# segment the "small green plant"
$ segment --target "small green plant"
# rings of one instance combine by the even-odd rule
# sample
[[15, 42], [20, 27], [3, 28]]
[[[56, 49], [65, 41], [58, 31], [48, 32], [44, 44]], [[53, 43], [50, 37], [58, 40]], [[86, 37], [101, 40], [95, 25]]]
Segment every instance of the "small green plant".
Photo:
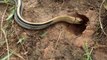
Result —
[[2, 58], [0, 58], [0, 60], [8, 60], [8, 57], [12, 57], [10, 56], [14, 55], [18, 57], [22, 60], [25, 60], [21, 55], [17, 53], [13, 50], [10, 49], [9, 55], [7, 54]]
[[84, 56], [84, 60], [92, 60], [92, 55], [91, 57], [93, 49], [94, 48], [90, 49], [87, 43], [85, 43], [83, 48], [85, 52]]
[[25, 44], [23, 43], [27, 40], [28, 36], [27, 37], [26, 33], [22, 33], [20, 36], [18, 41], [17, 44]]
[[12, 0], [4, 0], [4, 1], [7, 5], [11, 5], [12, 7], [7, 10], [9, 10], [9, 14], [6, 20], [12, 20], [13, 17], [16, 10], [16, 6], [12, 3]]
[[40, 37], [41, 38], [42, 38], [47, 35], [48, 32], [44, 31], [42, 31], [38, 33]]
[[26, 39], [26, 37], [20, 37], [17, 43], [18, 44], [24, 44], [24, 43]]
[[7, 18], [6, 20], [11, 21], [13, 17], [16, 10], [15, 6], [14, 6], [9, 9], [10, 13]]

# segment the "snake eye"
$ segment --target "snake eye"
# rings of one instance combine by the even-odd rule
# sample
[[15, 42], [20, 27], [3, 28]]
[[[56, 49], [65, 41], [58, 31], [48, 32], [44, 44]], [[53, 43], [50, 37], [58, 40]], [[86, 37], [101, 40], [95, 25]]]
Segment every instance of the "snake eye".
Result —
[[82, 20], [78, 23], [83, 24], [85, 22]]
[[78, 24], [82, 24], [84, 21], [83, 20], [79, 18], [80, 19], [75, 19], [75, 21], [74, 22]]

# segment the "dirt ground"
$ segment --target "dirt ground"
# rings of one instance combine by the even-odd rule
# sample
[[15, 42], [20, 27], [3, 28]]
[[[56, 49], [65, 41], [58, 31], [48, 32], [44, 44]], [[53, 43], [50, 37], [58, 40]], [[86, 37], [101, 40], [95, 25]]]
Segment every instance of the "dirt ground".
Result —
[[[55, 17], [62, 15], [70, 15], [70, 16], [76, 13], [80, 14], [83, 19], [84, 23], [79, 25], [75, 25], [66, 23], [58, 23], [51, 26], [45, 29], [41, 30], [28, 30], [21, 27], [13, 20], [12, 21], [10, 24], [6, 19], [9, 14], [9, 10], [7, 10], [6, 14], [4, 18], [5, 19], [1, 18], [3, 17], [4, 10], [6, 9], [6, 5], [4, 4], [0, 4], [0, 19], [1, 23], [3, 19], [3, 27], [5, 29], [10, 51], [14, 51], [15, 52], [10, 58], [10, 60], [86, 60], [84, 54], [85, 54], [84, 45], [86, 42], [89, 47], [89, 49], [93, 49], [91, 55], [92, 59], [95, 60], [107, 60], [107, 50], [106, 52], [107, 46], [107, 41], [106, 37], [102, 32], [99, 25], [98, 19], [99, 9], [102, 2], [101, 0], [23, 0], [24, 7], [23, 16], [25, 19], [31, 22], [43, 22]], [[7, 54], [7, 50], [6, 45], [5, 38], [1, 30], [0, 33], [0, 58], [2, 58]], [[106, 26], [107, 12], [103, 7], [101, 16], [103, 24], [104, 24], [104, 29], [105, 31], [107, 30]], [[22, 42], [19, 41], [21, 40]], [[10, 8], [9, 6], [8, 8]]]

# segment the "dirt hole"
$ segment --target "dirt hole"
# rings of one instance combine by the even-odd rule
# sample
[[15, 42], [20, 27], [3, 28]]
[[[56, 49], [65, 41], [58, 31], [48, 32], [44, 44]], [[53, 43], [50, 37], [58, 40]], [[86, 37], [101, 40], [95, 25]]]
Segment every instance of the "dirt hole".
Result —
[[84, 32], [87, 26], [87, 24], [89, 21], [88, 17], [84, 16], [86, 15], [77, 14], [77, 16], [81, 18], [83, 20], [81, 24], [73, 24], [69, 27], [70, 29], [68, 30], [72, 30], [75, 35], [81, 35], [82, 33], [83, 32]]

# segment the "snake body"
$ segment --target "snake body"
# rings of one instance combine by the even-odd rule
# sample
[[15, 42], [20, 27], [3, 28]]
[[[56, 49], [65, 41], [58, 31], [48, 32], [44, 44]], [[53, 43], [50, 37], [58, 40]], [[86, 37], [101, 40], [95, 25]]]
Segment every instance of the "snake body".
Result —
[[[47, 21], [39, 23], [30, 22], [26, 20], [22, 17], [23, 8], [22, 7], [22, 0], [10, 0], [15, 3], [16, 7], [16, 10], [14, 16], [15, 21], [22, 27], [27, 29], [34, 30], [38, 30], [43, 29], [50, 26], [51, 25], [58, 22], [62, 21], [73, 24], [81, 24], [79, 23], [83, 20], [81, 18], [77, 17], [70, 16], [66, 15], [62, 15], [62, 16], [55, 17]], [[4, 0], [0, 0], [0, 3], [5, 3]]]

